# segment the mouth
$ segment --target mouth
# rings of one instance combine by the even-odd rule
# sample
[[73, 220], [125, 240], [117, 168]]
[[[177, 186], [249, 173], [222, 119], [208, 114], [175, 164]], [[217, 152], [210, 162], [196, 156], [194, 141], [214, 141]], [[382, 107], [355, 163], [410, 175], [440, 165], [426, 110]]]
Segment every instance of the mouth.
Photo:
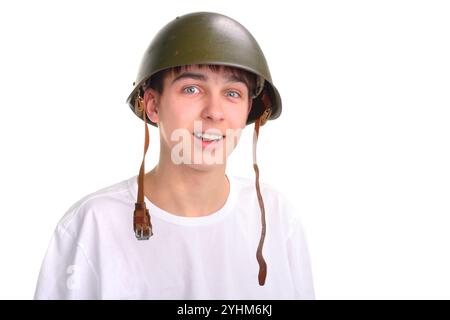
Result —
[[195, 138], [196, 139], [202, 143], [202, 147], [205, 147], [210, 145], [219, 143], [225, 139], [226, 138], [225, 135], [210, 134], [208, 133], [194, 132], [193, 135]]

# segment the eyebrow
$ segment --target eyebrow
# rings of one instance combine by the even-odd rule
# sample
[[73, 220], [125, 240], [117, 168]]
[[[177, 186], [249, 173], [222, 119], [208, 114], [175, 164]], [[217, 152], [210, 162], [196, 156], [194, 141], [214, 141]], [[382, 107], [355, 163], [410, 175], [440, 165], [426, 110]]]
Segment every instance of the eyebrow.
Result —
[[[203, 81], [207, 81], [208, 79], [207, 75], [196, 73], [189, 72], [185, 72], [183, 73], [172, 80], [172, 84], [173, 84], [178, 81], [186, 78], [198, 80]], [[240, 78], [232, 74], [231, 74], [226, 77], [226, 83], [236, 82], [240, 82], [248, 86], [246, 82]]]

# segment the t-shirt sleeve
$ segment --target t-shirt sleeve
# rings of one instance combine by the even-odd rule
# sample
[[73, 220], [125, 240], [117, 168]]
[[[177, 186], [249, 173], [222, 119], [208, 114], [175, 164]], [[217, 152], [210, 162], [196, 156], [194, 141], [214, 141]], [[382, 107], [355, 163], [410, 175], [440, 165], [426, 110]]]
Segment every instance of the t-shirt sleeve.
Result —
[[59, 223], [51, 240], [44, 259], [40, 272], [34, 298], [35, 299], [99, 299], [98, 284], [99, 284], [98, 277], [93, 267], [91, 262], [86, 255], [82, 245], [78, 243], [74, 237]]
[[305, 235], [301, 220], [297, 214], [296, 209], [289, 201], [288, 206], [291, 215], [290, 230], [287, 239], [287, 247], [289, 263], [295, 290], [295, 299], [315, 299], [311, 266], [310, 257]]

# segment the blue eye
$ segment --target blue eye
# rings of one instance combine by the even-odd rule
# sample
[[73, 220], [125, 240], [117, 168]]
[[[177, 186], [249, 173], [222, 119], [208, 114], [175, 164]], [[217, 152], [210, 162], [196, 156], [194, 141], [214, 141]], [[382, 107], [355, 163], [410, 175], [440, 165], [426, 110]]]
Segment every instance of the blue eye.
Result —
[[194, 86], [190, 86], [185, 88], [184, 87], [183, 92], [190, 94], [193, 93], [195, 93], [195, 90], [199, 90]]
[[236, 91], [229, 91], [226, 93], [234, 93], [235, 95], [230, 96], [236, 98], [240, 97], [240, 94]]

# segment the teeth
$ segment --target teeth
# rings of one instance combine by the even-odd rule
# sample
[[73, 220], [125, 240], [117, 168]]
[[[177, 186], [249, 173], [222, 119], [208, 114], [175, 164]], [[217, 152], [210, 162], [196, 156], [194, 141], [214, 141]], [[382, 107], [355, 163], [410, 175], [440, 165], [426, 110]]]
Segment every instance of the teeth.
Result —
[[207, 141], [216, 141], [221, 139], [224, 138], [220, 135], [205, 133], [194, 133], [195, 136], [200, 139]]

